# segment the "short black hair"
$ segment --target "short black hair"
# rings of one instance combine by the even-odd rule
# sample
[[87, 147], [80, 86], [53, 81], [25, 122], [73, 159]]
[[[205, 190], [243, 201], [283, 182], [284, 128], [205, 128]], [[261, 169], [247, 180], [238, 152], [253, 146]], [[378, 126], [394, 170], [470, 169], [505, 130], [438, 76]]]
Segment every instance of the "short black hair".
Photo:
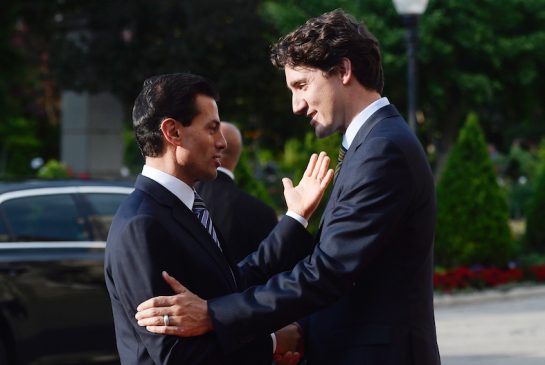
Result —
[[142, 89], [135, 101], [132, 114], [134, 131], [137, 143], [143, 155], [149, 157], [157, 157], [161, 155], [164, 145], [160, 125], [165, 118], [173, 118], [185, 126], [190, 125], [193, 119], [199, 112], [196, 105], [196, 95], [206, 95], [219, 102], [219, 95], [214, 85], [204, 77], [189, 73], [177, 73], [154, 76], [144, 81]]

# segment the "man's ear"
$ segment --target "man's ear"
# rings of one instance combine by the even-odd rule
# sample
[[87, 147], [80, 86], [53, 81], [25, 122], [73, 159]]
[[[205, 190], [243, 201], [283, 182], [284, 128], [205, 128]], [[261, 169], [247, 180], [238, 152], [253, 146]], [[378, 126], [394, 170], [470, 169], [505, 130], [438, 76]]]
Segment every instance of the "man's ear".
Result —
[[343, 84], [346, 85], [352, 78], [352, 67], [351, 62], [348, 58], [344, 57], [343, 57], [340, 62], [337, 68], [338, 73], [341, 78]]
[[179, 146], [181, 142], [181, 123], [171, 118], [166, 118], [161, 122], [160, 129], [167, 143], [177, 146]]

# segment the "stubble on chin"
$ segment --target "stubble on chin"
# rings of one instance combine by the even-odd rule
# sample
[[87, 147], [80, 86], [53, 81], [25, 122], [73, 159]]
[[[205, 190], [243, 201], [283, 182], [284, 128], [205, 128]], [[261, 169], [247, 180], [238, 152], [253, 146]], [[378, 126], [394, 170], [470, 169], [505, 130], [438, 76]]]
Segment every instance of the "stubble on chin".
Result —
[[328, 137], [334, 133], [335, 131], [324, 127], [319, 125], [315, 129], [315, 134], [317, 138], [322, 139]]

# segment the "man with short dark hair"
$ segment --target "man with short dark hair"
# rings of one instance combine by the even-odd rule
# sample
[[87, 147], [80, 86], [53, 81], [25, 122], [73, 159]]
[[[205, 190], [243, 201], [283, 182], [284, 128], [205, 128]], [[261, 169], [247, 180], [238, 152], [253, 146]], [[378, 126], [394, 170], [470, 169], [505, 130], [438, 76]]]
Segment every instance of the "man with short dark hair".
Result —
[[[295, 347], [293, 330], [285, 329], [272, 336], [267, 331], [251, 337], [237, 346], [222, 346], [215, 333], [184, 339], [173, 336], [158, 336], [137, 325], [134, 317], [138, 303], [152, 296], [172, 294], [172, 290], [163, 279], [167, 271], [180, 278], [193, 291], [205, 299], [240, 291], [249, 286], [261, 283], [273, 274], [286, 270], [307, 254], [311, 245], [302, 224], [288, 215], [280, 221], [273, 234], [259, 247], [256, 253], [238, 266], [229, 261], [224, 251], [228, 249], [213, 224], [205, 205], [193, 188], [196, 182], [215, 178], [226, 143], [221, 132], [217, 104], [218, 95], [211, 83], [199, 76], [185, 73], [157, 76], [146, 80], [134, 104], [133, 121], [137, 143], [145, 157], [145, 165], [135, 184], [135, 190], [121, 205], [113, 220], [108, 237], [105, 258], [105, 277], [112, 304], [118, 349], [122, 364], [192, 364], [270, 364], [274, 348], [278, 351]], [[289, 211], [297, 218], [310, 218], [332, 174], [327, 171], [328, 158], [323, 154], [311, 156], [306, 175], [295, 189], [287, 179], [284, 184]], [[169, 315], [160, 315], [160, 325], [168, 329], [171, 323]]]
[[436, 208], [434, 184], [430, 168], [421, 144], [393, 105], [382, 95], [383, 79], [379, 43], [362, 23], [340, 10], [335, 10], [308, 21], [272, 47], [271, 59], [274, 65], [284, 69], [287, 84], [292, 93], [292, 112], [308, 116], [318, 138], [337, 132], [342, 135], [342, 144], [332, 191], [323, 215], [313, 253], [290, 271], [273, 276], [266, 285], [249, 288], [245, 292], [211, 299], [196, 310], [191, 310], [201, 301], [182, 289], [168, 300], [151, 299], [143, 304], [137, 317], [143, 321], [155, 307], [162, 306], [162, 311], [174, 316], [179, 336], [214, 331], [223, 343], [234, 343], [247, 336], [274, 328], [311, 314], [304, 323], [307, 364], [430, 365], [440, 365], [433, 309], [433, 248]]

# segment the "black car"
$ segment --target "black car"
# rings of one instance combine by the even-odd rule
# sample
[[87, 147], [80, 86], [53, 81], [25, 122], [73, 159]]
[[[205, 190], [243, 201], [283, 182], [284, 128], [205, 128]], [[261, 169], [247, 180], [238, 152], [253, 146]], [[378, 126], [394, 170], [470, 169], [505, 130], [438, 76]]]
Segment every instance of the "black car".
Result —
[[104, 281], [103, 264], [105, 243], [111, 220], [119, 205], [133, 189], [131, 182], [50, 181], [9, 184], [0, 184], [0, 365], [55, 364], [118, 364], [110, 302]]

